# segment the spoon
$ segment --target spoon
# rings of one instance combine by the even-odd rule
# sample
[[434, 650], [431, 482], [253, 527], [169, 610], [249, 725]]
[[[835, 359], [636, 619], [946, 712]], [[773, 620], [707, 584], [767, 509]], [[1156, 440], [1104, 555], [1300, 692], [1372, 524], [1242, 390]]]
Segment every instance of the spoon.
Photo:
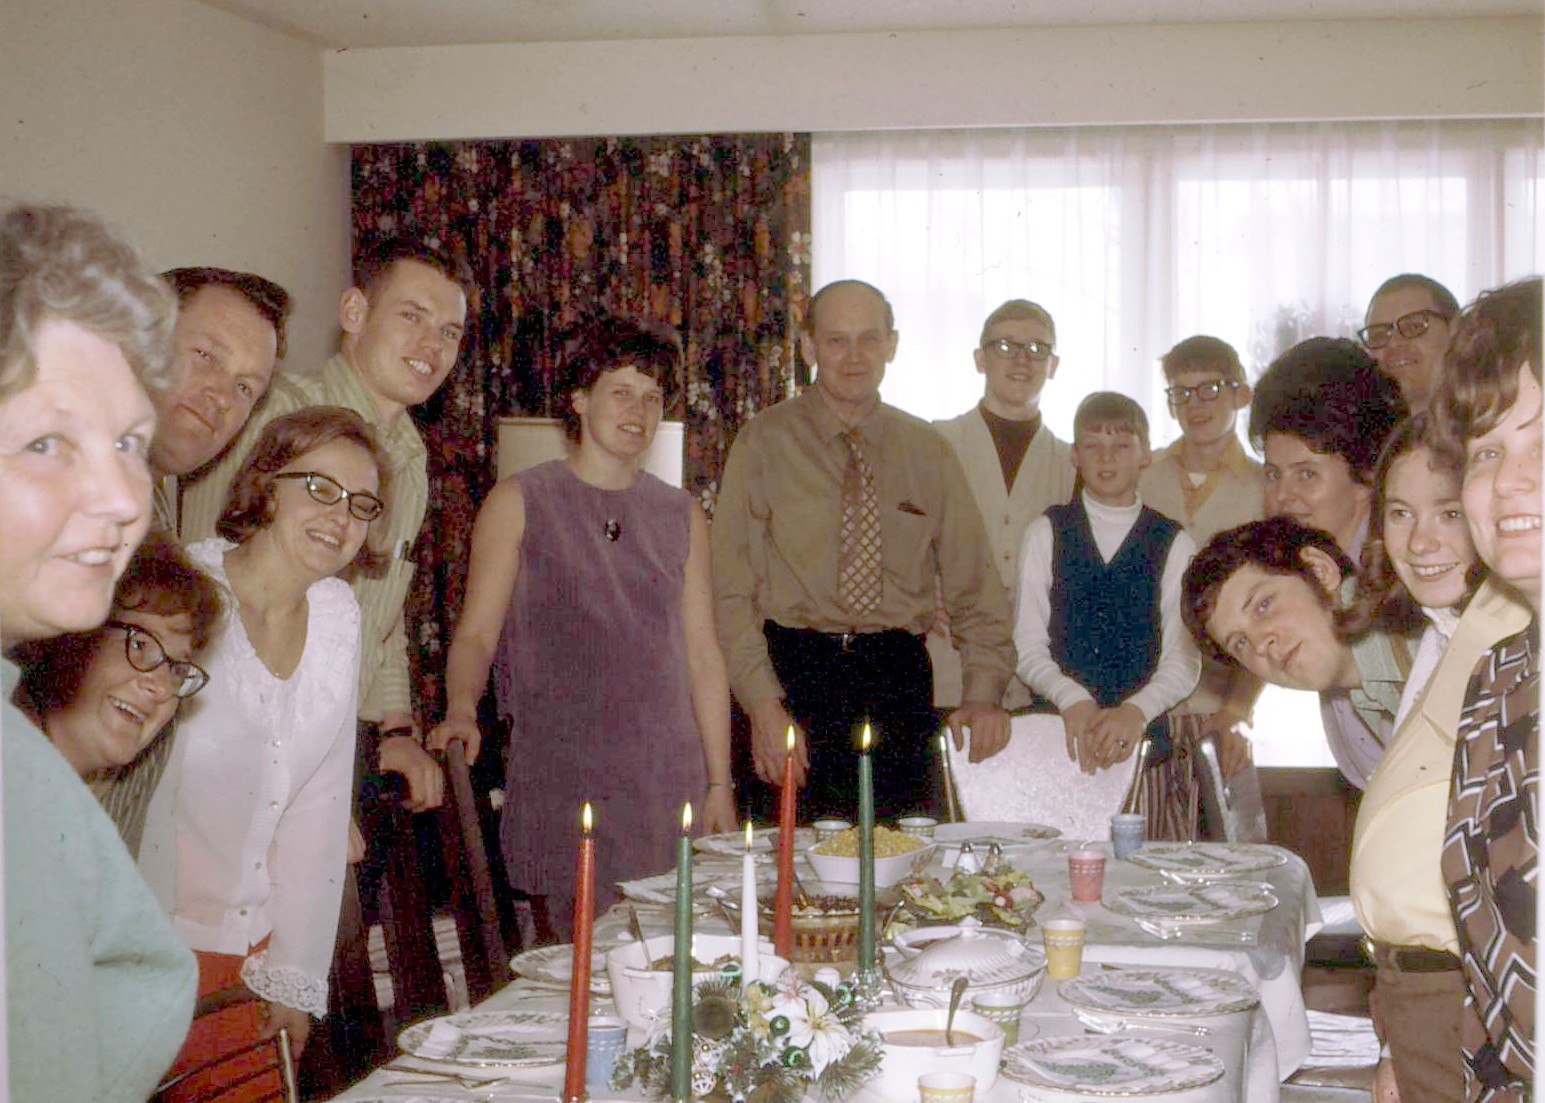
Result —
[[952, 984], [945, 1029], [945, 1036], [946, 1046], [953, 1048], [954, 1044], [952, 1029], [955, 1016], [962, 998], [969, 983], [969, 977], [962, 975], [956, 978]]

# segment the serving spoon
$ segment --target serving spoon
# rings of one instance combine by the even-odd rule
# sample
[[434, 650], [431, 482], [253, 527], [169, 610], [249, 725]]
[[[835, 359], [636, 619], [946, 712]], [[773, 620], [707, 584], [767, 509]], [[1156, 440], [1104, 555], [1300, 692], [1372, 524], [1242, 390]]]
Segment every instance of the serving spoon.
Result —
[[945, 1042], [947, 1047], [953, 1047], [954, 1043], [952, 1029], [955, 1016], [962, 998], [969, 984], [969, 977], [965, 975], [956, 976], [951, 988], [950, 997], [945, 1028]]

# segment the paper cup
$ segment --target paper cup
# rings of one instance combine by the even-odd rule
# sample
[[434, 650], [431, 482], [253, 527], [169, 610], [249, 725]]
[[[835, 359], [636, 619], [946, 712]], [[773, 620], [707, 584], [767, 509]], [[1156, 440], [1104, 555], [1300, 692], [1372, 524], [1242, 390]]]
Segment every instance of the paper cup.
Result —
[[617, 1061], [626, 1050], [627, 1024], [620, 1018], [609, 1016], [595, 1016], [588, 1019], [585, 1065], [585, 1086], [592, 1088], [607, 1088]]
[[921, 1103], [973, 1103], [976, 1078], [971, 1074], [950, 1072], [934, 1072], [925, 1074], [918, 1078], [918, 1090]]
[[1081, 903], [1096, 903], [1101, 900], [1106, 856], [1100, 851], [1080, 849], [1068, 856], [1069, 876], [1072, 900]]
[[918, 815], [902, 817], [896, 821], [897, 828], [902, 834], [907, 836], [932, 840], [939, 820], [929, 816]]
[[1004, 1045], [1009, 1046], [1017, 1043], [1020, 1035], [1020, 1021], [1026, 1002], [1021, 995], [1009, 992], [987, 992], [972, 998], [971, 1009], [999, 1026], [1005, 1034]]
[[1070, 979], [1079, 975], [1085, 936], [1085, 923], [1080, 919], [1050, 919], [1041, 923], [1047, 962], [1047, 975], [1054, 979]]
[[828, 818], [815, 820], [812, 826], [818, 843], [825, 842], [841, 834], [852, 826], [850, 822], [841, 819]]
[[1145, 839], [1146, 817], [1138, 813], [1119, 813], [1111, 816], [1111, 835], [1115, 859], [1123, 860], [1140, 847]]

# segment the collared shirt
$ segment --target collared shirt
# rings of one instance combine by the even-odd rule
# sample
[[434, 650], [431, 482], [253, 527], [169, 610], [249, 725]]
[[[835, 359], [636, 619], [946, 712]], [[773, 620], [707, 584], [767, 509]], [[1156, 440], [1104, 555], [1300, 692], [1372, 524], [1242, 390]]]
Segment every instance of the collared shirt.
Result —
[[1181, 523], [1199, 547], [1204, 546], [1217, 533], [1263, 517], [1264, 469], [1262, 465], [1248, 457], [1237, 439], [1232, 439], [1220, 463], [1208, 472], [1200, 484], [1193, 483], [1182, 459], [1183, 439], [1158, 452], [1140, 479], [1139, 490], [1144, 502], [1151, 508]]
[[[1320, 694], [1322, 720], [1331, 751], [1344, 776], [1357, 788], [1363, 789], [1392, 738], [1394, 721], [1409, 668], [1414, 641], [1372, 631], [1352, 644], [1353, 657], [1361, 680], [1358, 686], [1348, 690]], [[1348, 579], [1343, 592], [1348, 592], [1353, 580]]]
[[1420, 665], [1414, 665], [1403, 703], [1406, 707], [1393, 741], [1369, 781], [1359, 808], [1351, 856], [1351, 899], [1362, 929], [1378, 942], [1458, 952], [1457, 936], [1441, 869], [1441, 858], [1455, 743], [1465, 689], [1477, 662], [1496, 642], [1522, 630], [1529, 623], [1529, 609], [1501, 585], [1488, 578], [1474, 596], [1444, 646], [1436, 625], [1427, 631], [1442, 654], [1428, 679], [1421, 680]]
[[840, 603], [837, 578], [843, 479], [847, 464], [846, 426], [814, 388], [755, 416], [741, 431], [728, 457], [711, 531], [717, 626], [726, 652], [732, 689], [745, 708], [783, 693], [767, 655], [762, 622], [829, 632], [899, 629], [922, 635], [934, 619], [936, 579], [942, 584], [943, 598], [962, 657], [965, 700], [998, 703], [1013, 665], [1008, 596], [988, 557], [986, 538], [960, 466], [946, 442], [925, 423], [882, 403], [858, 427], [874, 477], [881, 510], [883, 595], [875, 611], [857, 619]]
[[350, 583], [361, 609], [363, 629], [359, 687], [359, 718], [378, 723], [389, 716], [411, 715], [409, 667], [403, 605], [415, 570], [412, 550], [423, 523], [428, 501], [427, 451], [409, 415], [384, 422], [357, 373], [340, 353], [330, 358], [315, 376], [284, 375], [276, 380], [262, 406], [218, 465], [200, 480], [183, 487], [181, 540], [189, 542], [212, 536], [233, 479], [263, 429], [278, 416], [313, 405], [337, 405], [356, 411], [375, 433], [389, 463], [386, 512], [370, 526], [369, 539], [375, 547], [389, 552], [389, 562], [380, 577], [357, 577]]

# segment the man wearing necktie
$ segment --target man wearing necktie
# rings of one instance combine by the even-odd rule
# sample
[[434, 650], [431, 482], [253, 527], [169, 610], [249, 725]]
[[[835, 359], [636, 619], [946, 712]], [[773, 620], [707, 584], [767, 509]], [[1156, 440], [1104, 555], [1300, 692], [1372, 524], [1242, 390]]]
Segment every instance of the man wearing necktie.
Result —
[[963, 665], [963, 703], [948, 719], [958, 741], [969, 731], [974, 760], [1000, 751], [1008, 739], [1008, 716], [998, 705], [1014, 664], [1009, 597], [990, 560], [986, 536], [962, 471], [949, 445], [927, 424], [879, 401], [879, 385], [898, 340], [889, 302], [871, 285], [847, 279], [824, 287], [811, 299], [800, 349], [817, 371], [814, 387], [754, 417], [741, 431], [730, 453], [720, 488], [712, 532], [716, 618], [737, 700], [750, 719], [753, 766], [763, 782], [782, 784], [788, 726], [796, 726], [794, 781], [801, 789], [801, 818], [855, 813], [857, 731], [867, 719], [874, 731], [876, 810], [881, 817], [933, 808], [937, 790], [930, 738], [938, 727], [932, 704], [932, 672], [923, 639], [935, 615], [935, 590], [940, 589]]

